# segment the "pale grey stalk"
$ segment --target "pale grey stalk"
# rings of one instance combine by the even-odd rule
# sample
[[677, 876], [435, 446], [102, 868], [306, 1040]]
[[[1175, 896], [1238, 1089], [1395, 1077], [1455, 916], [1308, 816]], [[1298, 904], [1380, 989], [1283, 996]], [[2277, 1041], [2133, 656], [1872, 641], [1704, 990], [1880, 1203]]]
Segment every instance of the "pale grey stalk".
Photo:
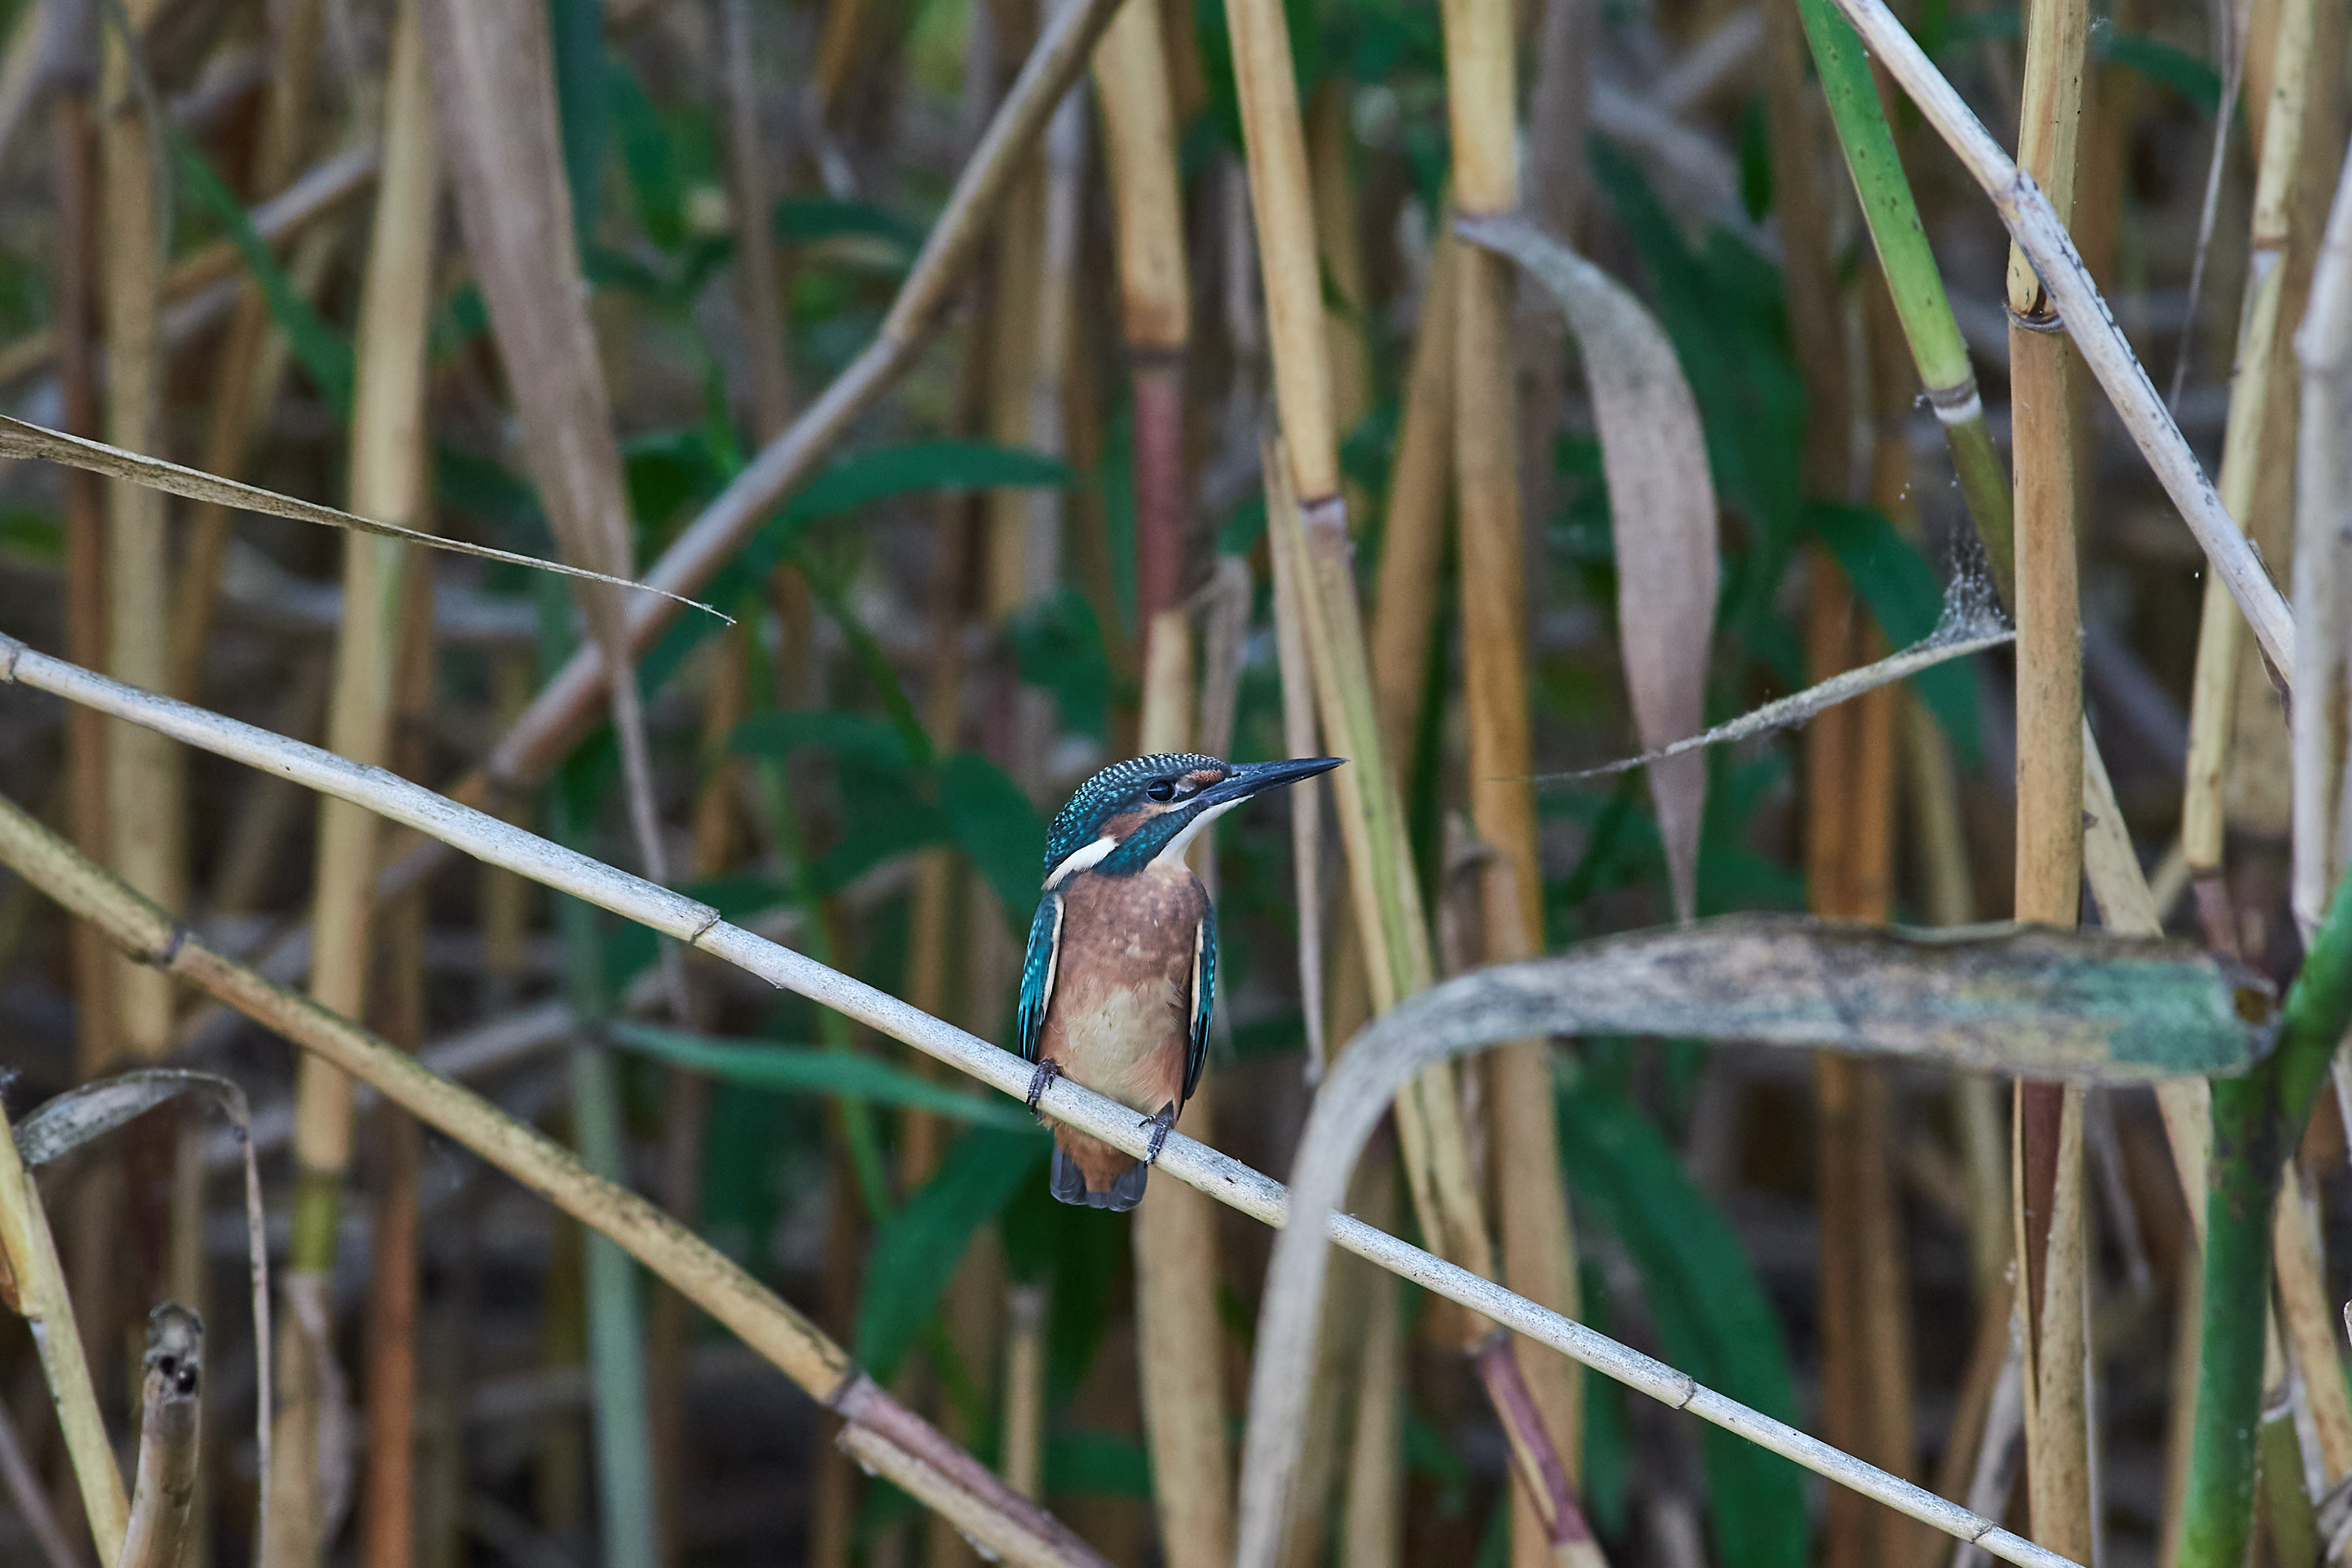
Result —
[[[362, 768], [319, 750], [189, 706], [132, 689], [0, 637], [0, 680], [20, 681], [379, 811], [482, 859], [638, 921], [914, 1047], [1011, 1096], [1026, 1097], [1032, 1065], [880, 991], [721, 921], [715, 910], [445, 799], [383, 770]], [[2019, 1568], [2066, 1568], [2064, 1560], [1979, 1517], [1696, 1383], [1685, 1374], [1330, 1207], [1339, 1192], [1327, 1181], [1318, 1194], [1323, 1223], [1291, 1229], [1279, 1247], [1311, 1265], [1319, 1289], [1324, 1235], [1375, 1264], [1680, 1410], [1692, 1413], [1952, 1536], [1977, 1542]], [[1181, 1133], [1169, 1136], [1157, 1161], [1161, 1170], [1264, 1224], [1285, 1227], [1293, 1201], [1281, 1184]], [[1140, 1159], [1154, 1124], [1064, 1078], [1047, 1086], [1039, 1104], [1045, 1113]], [[1393, 1052], [1372, 1051], [1365, 1058], [1373, 1072], [1394, 1074]], [[1374, 1093], [1370, 1119], [1393, 1098], [1393, 1084]], [[1530, 1033], [1523, 1018], [1511, 1018], [1497, 1038]]]
[[2056, 307], [2064, 328], [2257, 637], [2273, 668], [2287, 679], [2295, 667], [2294, 619], [2252, 544], [2227, 512], [2209, 479], [2116, 322], [2063, 224], [2030, 174], [2020, 170], [1881, 0], [1834, 0], [1878, 61], [1895, 78], [1984, 190]]
[[2347, 679], [2347, 527], [2352, 524], [2352, 150], [2347, 152], [2314, 271], [2303, 321], [2293, 340], [2302, 369], [2301, 426], [2298, 438], [2294, 581], [2296, 616], [2305, 634], [2297, 640], [2296, 689], [2306, 695], [2289, 710], [2293, 735], [2293, 908], [2306, 941], [2315, 929], [2341, 861], [2337, 802], [2347, 746], [2339, 695]]

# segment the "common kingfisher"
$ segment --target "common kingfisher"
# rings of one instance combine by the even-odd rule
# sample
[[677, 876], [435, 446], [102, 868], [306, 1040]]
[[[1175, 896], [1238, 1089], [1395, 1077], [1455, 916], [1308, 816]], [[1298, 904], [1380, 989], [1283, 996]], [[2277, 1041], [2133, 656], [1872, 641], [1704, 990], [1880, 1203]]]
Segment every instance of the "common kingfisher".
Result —
[[1038, 1067], [1026, 1099], [1032, 1110], [1054, 1077], [1066, 1077], [1142, 1113], [1155, 1128], [1143, 1161], [1066, 1126], [1055, 1126], [1051, 1195], [1066, 1203], [1124, 1212], [1137, 1205], [1161, 1144], [1198, 1085], [1206, 1057], [1214, 993], [1217, 923], [1206, 889], [1183, 859], [1193, 839], [1218, 816], [1254, 795], [1319, 774], [1345, 760], [1325, 757], [1237, 765], [1194, 753], [1163, 753], [1127, 760], [1094, 773], [1056, 815], [1049, 829], [1043, 889], [1026, 948], [1017, 1017], [1019, 1052]]

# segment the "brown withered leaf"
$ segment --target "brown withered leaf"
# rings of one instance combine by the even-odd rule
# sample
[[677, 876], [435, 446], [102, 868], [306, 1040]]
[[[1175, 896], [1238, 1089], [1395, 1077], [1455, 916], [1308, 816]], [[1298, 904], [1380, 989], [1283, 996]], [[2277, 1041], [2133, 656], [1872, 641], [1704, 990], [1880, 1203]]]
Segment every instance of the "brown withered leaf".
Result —
[[[1718, 580], [1717, 507], [1696, 400], [1664, 330], [1630, 290], [1525, 218], [1514, 216], [1457, 221], [1460, 236], [1519, 263], [1559, 304], [1576, 338], [1594, 410], [1612, 518], [1621, 647], [1643, 749], [1654, 752], [1699, 731]], [[1696, 871], [1706, 786], [1705, 757], [1691, 752], [1651, 762], [1647, 775], [1665, 849], [1676, 914], [1685, 921], [1695, 916]]]

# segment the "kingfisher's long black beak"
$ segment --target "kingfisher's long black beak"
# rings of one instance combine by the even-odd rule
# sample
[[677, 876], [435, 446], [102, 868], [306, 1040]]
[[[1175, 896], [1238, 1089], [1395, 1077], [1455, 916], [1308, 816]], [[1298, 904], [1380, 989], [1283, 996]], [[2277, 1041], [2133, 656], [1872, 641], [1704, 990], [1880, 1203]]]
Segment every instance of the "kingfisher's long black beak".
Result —
[[1241, 800], [1300, 782], [1341, 766], [1347, 758], [1291, 759], [1234, 766], [1226, 778], [1202, 790], [1194, 798], [1195, 808], [1207, 808]]

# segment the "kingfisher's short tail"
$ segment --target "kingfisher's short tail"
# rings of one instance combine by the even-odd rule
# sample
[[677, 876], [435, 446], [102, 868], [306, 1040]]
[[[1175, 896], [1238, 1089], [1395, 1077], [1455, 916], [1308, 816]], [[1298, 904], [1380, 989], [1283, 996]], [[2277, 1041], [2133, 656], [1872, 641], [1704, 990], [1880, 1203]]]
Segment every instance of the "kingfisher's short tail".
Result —
[[[1132, 1211], [1143, 1195], [1150, 1167], [1094, 1139], [1057, 1128], [1050, 1171], [1050, 1193], [1055, 1199], [1072, 1205], [1121, 1212]], [[1081, 1145], [1075, 1151], [1065, 1146], [1064, 1139]]]

